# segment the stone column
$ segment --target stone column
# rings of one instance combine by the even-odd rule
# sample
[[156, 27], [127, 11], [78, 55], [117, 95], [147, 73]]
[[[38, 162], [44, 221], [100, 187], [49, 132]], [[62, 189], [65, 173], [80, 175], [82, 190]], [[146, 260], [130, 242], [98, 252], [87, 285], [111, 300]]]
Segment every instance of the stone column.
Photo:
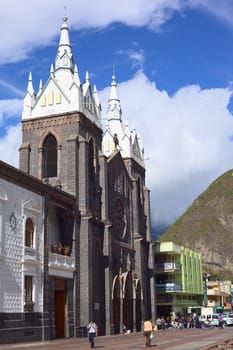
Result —
[[86, 213], [88, 209], [88, 203], [89, 205], [88, 196], [88, 180], [89, 182], [88, 173], [88, 146], [86, 140], [83, 140], [79, 141], [79, 199], [78, 197], [79, 203], [79, 207], [81, 211], [81, 212]]
[[27, 173], [30, 174], [30, 151], [31, 151], [29, 142], [25, 142], [23, 143], [22, 143], [19, 149], [20, 154], [19, 161], [19, 166], [20, 170], [22, 170]]
[[137, 181], [135, 180], [132, 181], [133, 186], [132, 195], [132, 200], [133, 214], [132, 212], [133, 220], [133, 231], [134, 235], [136, 234], [140, 234], [139, 229], [140, 231], [139, 220], [138, 202], [138, 198]]
[[41, 179], [42, 179], [43, 165], [43, 148], [38, 148], [38, 178]]

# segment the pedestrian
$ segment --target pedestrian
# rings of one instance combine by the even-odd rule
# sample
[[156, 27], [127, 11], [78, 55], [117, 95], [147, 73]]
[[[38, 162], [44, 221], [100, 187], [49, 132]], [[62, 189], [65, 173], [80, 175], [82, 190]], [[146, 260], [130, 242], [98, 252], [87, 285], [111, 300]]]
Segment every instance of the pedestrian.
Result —
[[218, 327], [219, 329], [223, 329], [223, 323], [224, 319], [223, 321], [223, 315], [220, 313], [218, 316], [218, 324], [219, 322]]
[[126, 334], [128, 330], [127, 329], [127, 328], [125, 324], [123, 324], [123, 333]]
[[161, 328], [164, 332], [166, 327], [166, 322], [164, 317], [162, 315], [161, 320]]
[[95, 320], [90, 320], [89, 324], [87, 325], [88, 337], [88, 338], [90, 345], [91, 348], [94, 348], [95, 346], [94, 340], [97, 335], [98, 328], [95, 322], [93, 321]]
[[162, 329], [161, 328], [161, 318], [159, 317], [158, 316], [157, 320], [156, 324], [157, 323], [158, 330]]
[[144, 330], [143, 335], [145, 336], [146, 342], [146, 347], [150, 347], [151, 345], [151, 339], [153, 339], [153, 325], [151, 320], [147, 320], [149, 321], [145, 321], [143, 327], [143, 332]]

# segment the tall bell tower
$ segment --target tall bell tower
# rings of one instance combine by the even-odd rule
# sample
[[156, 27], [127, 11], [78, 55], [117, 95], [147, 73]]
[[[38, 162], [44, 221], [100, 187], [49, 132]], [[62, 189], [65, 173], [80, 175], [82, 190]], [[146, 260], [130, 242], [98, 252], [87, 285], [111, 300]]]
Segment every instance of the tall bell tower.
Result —
[[67, 23], [67, 16], [63, 16], [60, 31], [60, 37], [54, 64], [51, 65], [49, 78], [44, 86], [40, 80], [38, 92], [35, 92], [31, 72], [29, 76], [27, 89], [24, 99], [24, 104], [22, 116], [22, 143], [20, 149], [20, 169], [50, 185], [55, 186], [76, 197], [77, 208], [80, 213], [80, 217], [75, 227], [76, 250], [75, 254], [76, 264], [76, 293], [77, 303], [75, 312], [78, 325], [84, 326], [88, 319], [93, 317], [100, 325], [105, 309], [103, 298], [104, 294], [104, 274], [102, 268], [102, 244], [104, 232], [104, 225], [101, 215], [101, 203], [102, 187], [99, 179], [104, 184], [103, 176], [100, 176], [100, 158], [103, 163], [102, 148], [101, 107], [96, 86], [92, 89], [88, 71], [82, 84], [80, 80], [77, 65], [75, 64], [69, 37], [69, 29]]
[[[92, 91], [88, 71], [83, 85], [80, 82], [77, 65], [75, 65], [69, 37], [69, 29], [67, 23], [68, 17], [64, 16], [60, 31], [60, 37], [55, 60], [55, 65], [51, 65], [49, 78], [44, 86], [40, 80], [38, 92], [34, 90], [31, 72], [29, 76], [27, 89], [24, 99], [24, 106], [22, 116], [22, 143], [20, 149], [20, 169], [52, 185], [77, 196], [78, 202], [84, 210], [93, 205], [90, 201], [94, 201], [94, 191], [98, 197], [99, 172], [98, 157], [101, 147], [102, 128], [100, 118], [101, 108], [96, 87]], [[90, 198], [87, 198], [87, 192], [91, 192]]]

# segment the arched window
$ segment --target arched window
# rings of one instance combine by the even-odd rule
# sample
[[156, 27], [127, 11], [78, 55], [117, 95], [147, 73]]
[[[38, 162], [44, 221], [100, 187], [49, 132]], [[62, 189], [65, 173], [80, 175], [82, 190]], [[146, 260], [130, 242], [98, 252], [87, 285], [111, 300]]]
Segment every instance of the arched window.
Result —
[[56, 177], [57, 175], [57, 142], [54, 136], [50, 135], [45, 139], [43, 147], [43, 178]]
[[25, 246], [29, 247], [33, 247], [34, 230], [34, 226], [33, 222], [31, 218], [27, 218], [26, 222], [25, 233]]

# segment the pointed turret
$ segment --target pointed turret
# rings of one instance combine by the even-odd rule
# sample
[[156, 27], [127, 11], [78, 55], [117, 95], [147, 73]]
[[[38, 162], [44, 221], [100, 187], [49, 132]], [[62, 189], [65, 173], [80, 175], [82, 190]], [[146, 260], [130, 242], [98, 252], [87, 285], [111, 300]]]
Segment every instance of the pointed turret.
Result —
[[39, 84], [39, 88], [38, 95], [40, 95], [43, 89], [42, 79], [40, 79]]
[[119, 97], [118, 99], [117, 89], [116, 78], [114, 74], [112, 77], [111, 89], [110, 92], [110, 97], [109, 101], [115, 100], [114, 101], [120, 102]]
[[54, 68], [53, 64], [51, 64], [50, 71], [50, 76], [53, 77], [54, 77]]
[[62, 19], [63, 19], [63, 22], [60, 31], [60, 38], [58, 48], [55, 65], [55, 71], [62, 68], [63, 69], [68, 69], [74, 71], [74, 64], [72, 50], [69, 37], [69, 29], [67, 23], [68, 18], [65, 14]]
[[24, 99], [24, 106], [22, 116], [26, 118], [30, 116], [31, 111], [35, 103], [36, 99], [36, 94], [34, 90], [32, 80], [32, 75], [30, 71], [29, 75], [27, 89]]
[[99, 108], [100, 104], [98, 93], [98, 92], [95, 84], [93, 90], [93, 95], [95, 102], [96, 106], [98, 106]]
[[86, 71], [86, 82], [87, 84], [90, 83], [89, 73], [90, 72]]
[[32, 79], [32, 75], [30, 71], [28, 81], [27, 91], [32, 97], [35, 93], [33, 86]]
[[132, 158], [141, 165], [144, 166], [142, 153], [141, 139], [139, 143], [137, 136], [136, 130], [134, 127], [133, 131], [130, 131], [128, 124], [124, 126], [122, 122], [122, 112], [120, 102], [117, 91], [117, 85], [115, 75], [113, 73], [110, 91], [110, 97], [108, 101], [107, 119], [107, 123], [105, 132], [103, 138], [103, 152], [107, 157], [111, 155], [116, 149], [120, 151], [123, 158]]
[[77, 85], [79, 88], [80, 84], [80, 78], [79, 77], [77, 65], [75, 63], [74, 70], [74, 81]]
[[90, 86], [90, 82], [89, 73], [87, 70], [86, 73], [85, 81], [82, 86], [83, 90], [83, 93], [84, 97], [85, 97]]
[[93, 92], [93, 97], [95, 102], [95, 106], [98, 118], [100, 119], [101, 115], [101, 106], [98, 93], [96, 86], [97, 85], [94, 85]]

